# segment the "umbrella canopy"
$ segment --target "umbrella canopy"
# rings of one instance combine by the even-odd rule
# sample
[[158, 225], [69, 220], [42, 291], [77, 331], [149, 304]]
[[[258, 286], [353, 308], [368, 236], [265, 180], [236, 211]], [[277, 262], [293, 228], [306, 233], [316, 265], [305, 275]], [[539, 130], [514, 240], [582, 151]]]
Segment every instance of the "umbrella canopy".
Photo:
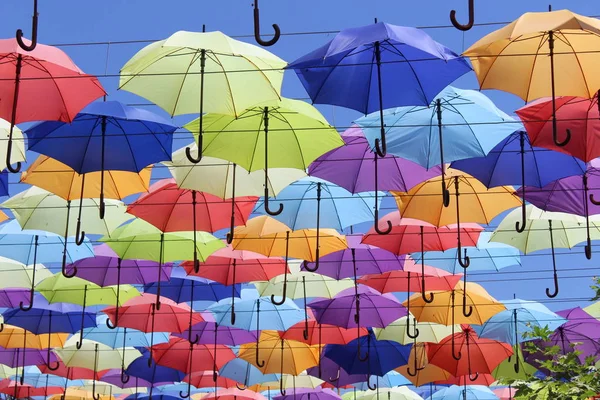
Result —
[[[49, 303], [59, 303], [63, 302], [85, 306], [114, 304], [117, 301], [116, 294], [118, 286], [111, 286], [101, 287], [95, 284], [80, 278], [65, 278], [62, 274], [58, 273], [46, 279], [36, 286], [36, 290], [40, 293], [47, 299]], [[134, 287], [130, 285], [122, 285], [119, 289], [120, 292], [119, 305], [134, 297], [140, 296], [140, 292]]]
[[252, 364], [240, 358], [234, 358], [234, 359], [225, 364], [219, 371], [219, 376], [231, 379], [245, 386], [251, 386], [265, 382], [276, 381], [280, 378], [277, 374], [264, 374], [256, 367]]
[[[283, 339], [299, 341], [310, 345], [339, 344], [346, 344], [355, 339], [359, 336], [363, 336], [368, 334], [367, 328], [360, 328], [358, 331], [354, 329], [346, 329], [338, 326], [327, 324], [320, 324], [313, 319], [308, 321], [308, 327], [302, 322], [294, 325], [284, 332], [280, 332], [280, 335]], [[304, 332], [306, 332], [307, 339], [304, 336]]]
[[[378, 340], [385, 340], [396, 341], [401, 344], [405, 345], [412, 344], [414, 339], [408, 335], [405, 327], [409, 319], [408, 315], [393, 322], [384, 328], [373, 328], [375, 335]], [[452, 334], [452, 327], [441, 324], [430, 322], [416, 322], [416, 328], [419, 332], [418, 338], [419, 342], [438, 343], [444, 338]], [[455, 324], [454, 330], [460, 330], [460, 326]]]
[[[380, 190], [408, 191], [417, 184], [441, 174], [441, 170], [438, 166], [428, 170], [412, 161], [390, 155], [386, 156], [375, 161], [375, 154], [371, 149], [361, 129], [355, 126], [347, 130], [342, 135], [345, 145], [324, 154], [318, 158], [309, 166], [308, 173], [312, 176], [320, 178], [333, 183], [353, 193], [374, 191], [376, 187]], [[375, 162], [377, 162], [378, 173], [375, 177]]]
[[[526, 13], [516, 20], [502, 28], [487, 35], [471, 46], [464, 54], [470, 58], [482, 89], [499, 89], [515, 94], [527, 102], [553, 94], [550, 85], [551, 78], [550, 69], [552, 63], [555, 71], [561, 71], [553, 77], [556, 96], [572, 95], [591, 98], [600, 86], [600, 79], [594, 74], [592, 65], [596, 62], [596, 56], [593, 52], [581, 59], [574, 54], [583, 54], [595, 49], [600, 41], [600, 23], [597, 19], [581, 16], [566, 9], [552, 12], [534, 12]], [[507, 57], [504, 55], [519, 55], [518, 63], [514, 57]]]
[[236, 387], [236, 383], [234, 380], [218, 376], [216, 382], [214, 382], [213, 377], [212, 371], [199, 371], [185, 376], [183, 380], [185, 382], [189, 382], [193, 386], [197, 388], [207, 388], [214, 387], [223, 388], [227, 389]]
[[[196, 230], [210, 232], [215, 232], [229, 226], [230, 218], [231, 202], [223, 200], [216, 196], [206, 193], [185, 189], [179, 189], [174, 179], [164, 179], [153, 184], [150, 188], [148, 193], [141, 196], [127, 207], [127, 212], [152, 224], [163, 232], [192, 231]], [[240, 226], [245, 224], [256, 203], [257, 197], [237, 198], [234, 207], [234, 224]]]
[[[194, 114], [205, 112], [214, 112], [239, 116], [241, 110], [258, 103], [278, 99], [283, 77], [283, 68], [286, 62], [263, 48], [233, 39], [218, 31], [205, 33], [178, 31], [166, 39], [149, 44], [141, 50], [122, 67], [119, 88], [139, 95], [158, 105], [171, 115]], [[205, 97], [201, 106], [199, 94], [202, 90], [211, 95]]]
[[119, 368], [123, 365], [128, 366], [132, 361], [141, 356], [140, 352], [134, 348], [126, 348], [126, 351], [120, 348], [115, 349], [100, 343], [88, 340], [84, 340], [80, 349], [71, 340], [71, 344], [67, 343], [66, 347], [59, 349], [55, 349], [55, 352], [67, 367], [87, 368], [95, 371], [99, 371], [114, 368]]
[[331, 299], [320, 300], [309, 303], [315, 315], [316, 320], [320, 323], [329, 324], [346, 328], [367, 327], [377, 327], [384, 328], [396, 319], [406, 315], [407, 311], [399, 302], [395, 297], [390, 294], [382, 294], [371, 288], [360, 284], [357, 289], [352, 288], [344, 290]]
[[27, 288], [37, 284], [49, 277], [53, 274], [41, 264], [30, 265], [26, 265], [18, 261], [0, 256], [0, 289], [15, 288]]
[[[182, 372], [172, 368], [159, 365], [153, 361], [149, 350], [145, 348], [140, 348], [141, 356], [132, 361], [126, 369], [124, 373], [133, 378], [138, 378], [151, 383], [170, 382], [179, 382], [184, 378], [185, 374]], [[148, 366], [150, 361], [150, 368]]]
[[113, 348], [121, 347], [125, 344], [128, 347], [150, 347], [152, 339], [155, 343], [162, 343], [169, 341], [169, 332], [154, 332], [151, 339], [150, 335], [135, 329], [125, 328], [120, 327], [113, 329], [109, 328], [106, 324], [107, 316], [101, 315], [97, 317], [97, 326], [83, 329], [83, 338], [105, 344]]
[[295, 390], [291, 393], [285, 395], [275, 396], [272, 398], [275, 400], [307, 400], [311, 399], [324, 400], [339, 400], [340, 396], [330, 389], [320, 389], [311, 389], [313, 390], [305, 389]]
[[182, 333], [175, 333], [171, 336], [186, 338], [197, 336], [198, 343], [203, 344], [210, 344], [215, 342], [215, 337], [217, 343], [229, 346], [235, 346], [256, 341], [259, 334], [257, 331], [247, 331], [242, 329], [220, 325], [214, 322], [203, 321], [194, 324], [189, 331], [187, 330]]
[[[416, 104], [427, 104], [447, 85], [470, 70], [466, 61], [447, 48], [436, 42], [423, 31], [415, 28], [399, 26], [383, 23], [378, 23], [361, 27], [345, 29], [338, 33], [330, 42], [289, 64], [288, 68], [294, 69], [313, 102], [319, 104], [331, 104], [353, 109], [364, 114], [391, 107]], [[382, 93], [381, 88], [382, 83], [387, 90]]]
[[232, 294], [239, 297], [241, 285], [237, 284], [228, 288], [221, 284], [204, 278], [194, 277], [185, 277], [181, 270], [175, 270], [169, 281], [159, 290], [159, 282], [149, 283], [144, 286], [145, 293], [157, 294], [180, 303], [192, 301], [206, 301], [215, 302], [225, 298]]
[[67, 340], [68, 334], [64, 333], [58, 333], [34, 334], [28, 332], [24, 329], [16, 326], [4, 325], [2, 332], [0, 334], [0, 347], [7, 349], [27, 348], [40, 350], [48, 348], [58, 348], [63, 346]]
[[263, 374], [274, 373], [285, 373], [294, 375], [298, 375], [303, 371], [318, 364], [319, 362], [319, 353], [318, 346], [313, 346], [291, 340], [286, 340], [281, 338], [278, 332], [274, 331], [263, 331], [261, 334], [257, 344], [245, 344], [240, 346], [239, 357], [256, 366]]
[[469, 375], [470, 380], [474, 373], [491, 374], [496, 367], [505, 359], [513, 354], [512, 347], [505, 343], [488, 339], [480, 338], [476, 335], [472, 328], [464, 326], [461, 332], [455, 334], [448, 337], [436, 344], [430, 344], [428, 347], [428, 362], [442, 368], [455, 376]]
[[223, 345], [209, 346], [201, 344], [190, 344], [189, 340], [178, 338], [172, 338], [169, 342], [155, 345], [153, 349], [152, 356], [155, 362], [159, 365], [175, 369], [188, 374], [198, 371], [203, 371], [210, 366], [215, 366], [218, 370], [226, 363], [235, 358], [233, 351], [228, 347]]
[[[384, 110], [383, 113], [388, 151], [392, 154], [412, 161], [428, 169], [437, 165], [466, 158], [486, 156], [500, 141], [523, 126], [496, 107], [492, 101], [483, 94], [477, 91], [459, 89], [449, 86], [444, 89], [432, 100], [425, 104], [414, 103], [401, 107]], [[380, 116], [377, 111], [355, 121], [362, 129], [372, 148], [380, 134], [381, 127]]]
[[432, 400], [449, 400], [462, 399], [466, 398], [468, 400], [498, 400], [498, 397], [488, 387], [480, 385], [460, 386], [453, 385], [435, 392], [430, 398]]
[[399, 367], [394, 370], [398, 372], [408, 379], [412, 383], [416, 386], [420, 386], [441, 380], [447, 379], [451, 377], [451, 374], [438, 366], [429, 363], [427, 357], [427, 351], [429, 344], [425, 342], [418, 342], [413, 345], [410, 352], [408, 364]]
[[385, 398], [386, 397], [390, 400], [423, 400], [423, 398], [416, 393], [405, 386], [399, 386], [401, 387], [387, 388], [381, 389], [377, 392], [370, 391], [363, 394], [356, 399], [359, 400], [376, 400], [380, 395]]
[[282, 274], [276, 277], [267, 282], [256, 282], [255, 286], [261, 296], [280, 295], [284, 283], [287, 282], [287, 296], [292, 299], [303, 299], [316, 297], [325, 298], [332, 298], [344, 290], [354, 287], [354, 283], [348, 279], [338, 280], [316, 273], [301, 271], [290, 275], [286, 279]]
[[259, 393], [251, 391], [242, 391], [236, 388], [232, 389], [226, 389], [218, 390], [202, 396], [201, 399], [208, 400], [266, 400], [266, 397]]
[[453, 275], [451, 274], [439, 276], [427, 274], [431, 267], [425, 270], [426, 274], [422, 276], [419, 272], [411, 271], [391, 271], [378, 275], [365, 275], [356, 282], [368, 286], [381, 293], [404, 292], [409, 292], [424, 291], [425, 284], [429, 290], [438, 291], [450, 290], [454, 289], [456, 285], [460, 280], [463, 275]]
[[[18, 162], [26, 160], [26, 154], [24, 146], [24, 140], [22, 131], [5, 119], [0, 118], [0, 139], [7, 140], [12, 136], [13, 140], [10, 154], [11, 156], [11, 162]], [[1, 174], [6, 176], [6, 178], [2, 178], [2, 187], [6, 194], [8, 194], [8, 174]], [[7, 159], [7, 146], [0, 146], [0, 156], [3, 159]]]

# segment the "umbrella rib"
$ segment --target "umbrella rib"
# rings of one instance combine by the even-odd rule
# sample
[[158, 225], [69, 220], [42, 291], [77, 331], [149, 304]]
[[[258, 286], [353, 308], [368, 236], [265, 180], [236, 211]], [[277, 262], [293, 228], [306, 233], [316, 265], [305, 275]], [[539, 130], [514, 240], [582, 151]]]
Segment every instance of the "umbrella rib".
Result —
[[[577, 54], [577, 53], [564, 33], [561, 32], [562, 37], [568, 46], [571, 48], [573, 55], [577, 61], [577, 63], [581, 72], [581, 75], [585, 84], [588, 95], [589, 98], [593, 98], [594, 94], [593, 96], [589, 91], [589, 86], [585, 75], [583, 71], [584, 71], [583, 66], [582, 68], [581, 62]], [[585, 135], [584, 138], [587, 143], [587, 135]]]
[[[498, 52], [491, 63], [484, 76], [480, 81], [480, 88], [483, 88], [484, 85], [490, 72], [494, 66], [495, 62], [501, 57], [503, 52], [514, 42], [518, 41], [521, 36], [520, 36], [516, 38], [508, 41], [506, 45], [500, 50]], [[471, 58], [475, 58], [479, 60], [480, 56], [475, 56], [473, 57], [468, 57]], [[487, 56], [482, 56], [485, 57]]]
[[[320, 93], [325, 85], [325, 83], [333, 73], [333, 72], [342, 62], [348, 56], [352, 53], [352, 49], [348, 50], [346, 54], [342, 57], [341, 57], [339, 61], [333, 65], [329, 66], [325, 66], [330, 69], [329, 70], [326, 77], [322, 80], [323, 83], [321, 84], [319, 88], [314, 95], [315, 100], [319, 97]], [[324, 62], [327, 58], [327, 55], [323, 60]], [[314, 104], [314, 100], [312, 103]]]
[[[538, 44], [538, 51], [535, 53], [529, 78], [529, 84], [527, 88], [525, 100], [526, 102], [530, 99], [529, 98], [531, 87], [531, 81], [532, 83], [535, 67], [540, 50], [542, 47], [544, 42], [545, 42], [546, 35], [545, 33], [541, 35], [540, 36], [540, 41]], [[535, 36], [534, 38], [531, 39], [535, 39]]]
[[[234, 100], [233, 91], [229, 80], [227, 75], [227, 71], [221, 62], [219, 58], [216, 53], [213, 52], [213, 55], [215, 55], [215, 58], [213, 60], [216, 64], [220, 66], [225, 80], [227, 84], [229, 94], [231, 98], [231, 104], [233, 108], [235, 117], [238, 117], [238, 113], [236, 107], [235, 101]], [[242, 56], [238, 57], [245, 59], [246, 61], [250, 61], [248, 59]], [[256, 69], [262, 73], [262, 70], [258, 69], [258, 68]], [[229, 71], [232, 72], [236, 72], [234, 71]], [[235, 56], [233, 57], [237, 57], [239, 56]]]
[[71, 116], [69, 114], [68, 109], [63, 96], [62, 92], [59, 87], [54, 77], [53, 76], [42, 63], [36, 60], [41, 69], [50, 77], [52, 82], [60, 96], [61, 102], [67, 115], [69, 122], [73, 121], [72, 120]]
[[425, 104], [426, 104], [430, 103], [426, 97], [425, 91], [418, 76], [411, 63], [408, 59], [402, 52], [402, 51], [393, 44], [388, 40], [385, 41], [393, 48], [393, 49], [397, 51], [399, 55], [403, 58], [410, 68], [411, 71], [415, 79], [419, 86], [420, 90], [423, 95], [423, 99]]

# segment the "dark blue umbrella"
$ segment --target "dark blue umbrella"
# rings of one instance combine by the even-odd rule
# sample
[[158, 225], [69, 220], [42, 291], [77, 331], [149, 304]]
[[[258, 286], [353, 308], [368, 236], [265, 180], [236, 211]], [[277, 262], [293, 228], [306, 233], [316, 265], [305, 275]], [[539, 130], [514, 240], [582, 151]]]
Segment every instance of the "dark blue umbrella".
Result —
[[[205, 301], [216, 302], [231, 296], [232, 288], [210, 280], [202, 278], [197, 278], [189, 279], [172, 277], [169, 282], [160, 286], [160, 295], [170, 299], [178, 303], [194, 301]], [[147, 293], [157, 294], [159, 284], [156, 282], [144, 285], [144, 292]], [[241, 284], [234, 285], [234, 296], [240, 297]], [[194, 289], [192, 292], [192, 279], [194, 283]]]
[[[342, 30], [330, 42], [293, 62], [287, 67], [295, 70], [313, 102], [319, 104], [332, 104], [356, 110], [364, 114], [393, 107], [406, 106], [428, 105], [441, 90], [471, 69], [466, 60], [434, 40], [423, 31], [415, 28], [397, 26], [384, 23], [377, 23], [366, 26]], [[385, 137], [382, 122], [381, 133], [381, 147], [378, 141], [376, 146], [380, 157], [385, 156], [386, 150]]]
[[[540, 188], [556, 180], [571, 176], [582, 175], [586, 170], [585, 164], [580, 160], [570, 155], [538, 147], [533, 147], [527, 134], [521, 130], [510, 135], [495, 146], [486, 156], [460, 160], [452, 163], [451, 167], [465, 172], [473, 176], [483, 183], [487, 188], [506, 185], [521, 185], [523, 190], [526, 185]], [[517, 222], [516, 226], [517, 232], [524, 232], [526, 220], [526, 205], [523, 201], [522, 208], [522, 223]]]
[[5, 169], [4, 171], [0, 172], [0, 196], [8, 196], [9, 194], [9, 190], [8, 173]]
[[[51, 157], [67, 165], [80, 174], [101, 171], [100, 204], [100, 218], [104, 217], [104, 196], [103, 191], [105, 170], [113, 170], [139, 172], [147, 166], [158, 162], [171, 160], [173, 133], [177, 128], [169, 121], [145, 109], [131, 107], [115, 101], [91, 103], [76, 116], [71, 124], [55, 121], [42, 122], [27, 130], [28, 149]], [[80, 228], [78, 223], [77, 237], [79, 241]]]
[[151, 358], [150, 351], [145, 348], [135, 348], [142, 353], [142, 356], [136, 359], [130, 364], [125, 371], [126, 374], [130, 376], [142, 379], [151, 383], [166, 382], [178, 382], [182, 380], [185, 375], [183, 372], [156, 364], [155, 362], [151, 362], [150, 367], [148, 367], [148, 362]]
[[412, 345], [402, 345], [394, 341], [384, 340], [377, 340], [373, 332], [370, 330], [369, 335], [363, 336], [350, 342], [345, 345], [332, 344], [326, 346], [323, 356], [330, 359], [336, 363], [349, 374], [353, 375], [360, 374], [383, 376], [388, 372], [399, 366], [407, 364]]

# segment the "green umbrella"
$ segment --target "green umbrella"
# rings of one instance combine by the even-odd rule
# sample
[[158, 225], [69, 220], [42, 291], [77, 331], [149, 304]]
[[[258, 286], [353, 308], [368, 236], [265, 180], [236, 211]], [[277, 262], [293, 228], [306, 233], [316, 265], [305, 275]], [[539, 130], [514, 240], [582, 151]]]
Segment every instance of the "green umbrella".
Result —
[[497, 380], [501, 378], [505, 378], [521, 380], [526, 380], [528, 376], [532, 376], [537, 370], [535, 367], [525, 362], [520, 346], [520, 345], [512, 347], [517, 355], [517, 361], [519, 364], [518, 373], [516, 370], [515, 363], [511, 360], [512, 356], [506, 359], [495, 368], [491, 375]]
[[[119, 87], [148, 99], [168, 112], [171, 116], [186, 114], [199, 114], [201, 120], [203, 113], [215, 113], [239, 116], [244, 109], [266, 101], [279, 100], [284, 68], [287, 63], [265, 49], [233, 39], [220, 32], [194, 32], [178, 31], [168, 38], [151, 44], [141, 50], [127, 62], [121, 70]], [[202, 148], [202, 120], [193, 132], [197, 134]], [[186, 153], [189, 160], [196, 163], [200, 161], [201, 154], [196, 158], [192, 156], [191, 149], [187, 148]], [[210, 95], [205, 98], [204, 92]]]
[[206, 258], [216, 251], [226, 246], [222, 241], [207, 232], [197, 231], [195, 241], [193, 231], [163, 232], [146, 221], [139, 219], [135, 219], [131, 223], [122, 226], [115, 230], [111, 237], [104, 237], [100, 240], [106, 242], [121, 259], [140, 259], [158, 262], [158, 271], [156, 299], [156, 308], [160, 309], [160, 288], [162, 273], [162, 264], [166, 262], [184, 260], [194, 260], [194, 250], [196, 250], [197, 257], [202, 262], [206, 261]]
[[[340, 135], [326, 120], [315, 107], [305, 102], [284, 98], [280, 101], [249, 108], [240, 113], [238, 118], [223, 114], [208, 114], [203, 117], [204, 130], [203, 153], [208, 156], [224, 159], [239, 165], [249, 171], [265, 170], [264, 194], [266, 211], [271, 215], [278, 215], [284, 206], [280, 205], [280, 211], [272, 212], [268, 207], [269, 187], [268, 168], [293, 168], [305, 170], [311, 162], [326, 152], [344, 145]], [[184, 126], [191, 131], [197, 132], [200, 121], [196, 120]]]
[[[529, 204], [526, 208], [526, 230], [520, 233], [514, 230], [515, 223], [522, 220], [520, 209], [516, 209], [509, 213], [500, 223], [492, 235], [489, 241], [503, 243], [517, 248], [525, 254], [540, 250], [551, 249], [553, 268], [554, 290], [546, 289], [546, 295], [551, 298], [557, 297], [559, 290], [555, 254], [555, 248], [571, 248], [580, 243], [587, 241], [586, 219], [582, 217], [570, 214], [554, 212], [545, 212]], [[597, 218], [589, 220], [590, 230], [589, 235], [592, 240], [600, 240], [600, 222]]]

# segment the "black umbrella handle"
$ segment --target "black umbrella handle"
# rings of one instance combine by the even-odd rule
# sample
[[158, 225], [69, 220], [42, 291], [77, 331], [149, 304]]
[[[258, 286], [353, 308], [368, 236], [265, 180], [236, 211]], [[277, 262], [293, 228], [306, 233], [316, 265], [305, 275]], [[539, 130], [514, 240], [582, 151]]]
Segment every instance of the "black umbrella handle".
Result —
[[417, 327], [417, 322], [415, 317], [414, 321], [413, 329], [414, 333], [412, 333], [410, 327], [411, 323], [410, 312], [410, 296], [411, 298], [410, 291], [411, 293], [410, 287], [411, 275], [410, 270], [407, 274], [407, 312], [406, 335], [412, 339], [416, 339], [419, 335], [419, 330]]
[[426, 291], [425, 287], [426, 287], [425, 273], [424, 248], [424, 228], [421, 224], [420, 229], [420, 233], [421, 255], [421, 295], [424, 302], [428, 304], [432, 303], [434, 299], [434, 293], [432, 292], [429, 293], [429, 296], [426, 295]]
[[264, 47], [272, 46], [277, 43], [280, 38], [281, 34], [281, 30], [277, 24], [272, 24], [274, 31], [274, 36], [269, 40], [265, 40], [261, 38], [260, 27], [260, 12], [258, 6], [258, 0], [254, 0], [254, 12], [253, 16], [254, 20], [254, 36], [257, 43]]
[[263, 114], [263, 119], [265, 142], [265, 146], [264, 153], [265, 151], [264, 170], [265, 171], [264, 178], [264, 208], [268, 215], [272, 216], [276, 216], [282, 213], [284, 207], [282, 203], [279, 204], [279, 208], [274, 211], [269, 208], [269, 192], [268, 169], [268, 141], [269, 119], [269, 107], [264, 107]]
[[380, 121], [380, 138], [375, 138], [375, 152], [382, 158], [386, 156], [387, 150], [385, 132], [385, 127], [383, 113], [383, 97], [381, 63], [381, 46], [379, 41], [375, 41], [374, 45], [375, 57], [377, 70], [378, 86], [379, 111]]
[[61, 272], [65, 278], [71, 278], [77, 275], [77, 267], [73, 264], [71, 265], [72, 271], [71, 275], [68, 273], [66, 268], [67, 252], [68, 235], [71, 204], [71, 200], [67, 200], [67, 210], [64, 239], [63, 255], [62, 260], [62, 268]]
[[386, 235], [391, 233], [393, 227], [391, 221], [389, 220], [386, 221], [388, 227], [383, 230], [379, 227], [379, 208], [377, 204], [378, 202], [378, 155], [375, 151], [374, 158], [374, 165], [375, 181], [374, 194], [375, 198], [374, 205], [375, 209], [374, 210], [374, 229], [378, 234], [382, 235]]
[[550, 292], [549, 288], [546, 288], [546, 297], [553, 298], [557, 296], [559, 292], [559, 288], [557, 272], [555, 255], [555, 251], [553, 241], [552, 224], [552, 220], [548, 220], [549, 226], [549, 231], [551, 247], [551, 252], [553, 268], [554, 291]]
[[34, 302], [34, 296], [36, 281], [35, 276], [36, 278], [37, 262], [37, 252], [39, 239], [39, 235], [35, 235], [34, 240], [34, 249], [33, 262], [32, 281], [32, 285], [30, 293], [29, 305], [25, 306], [22, 300], [19, 305], [20, 310], [26, 312], [32, 309]]
[[521, 207], [521, 221], [516, 221], [515, 226], [516, 232], [521, 233], [525, 231], [527, 218], [526, 214], [525, 193], [526, 188], [525, 175], [525, 132], [519, 132], [520, 136], [520, 148], [521, 170], [521, 188], [522, 194], [521, 196], [523, 199]]
[[84, 334], [83, 332], [85, 325], [85, 312], [87, 296], [87, 285], [84, 286], [83, 297], [82, 315], [81, 324], [80, 335], [79, 339], [76, 343], [76, 347], [78, 350], [82, 348], [83, 342], [83, 338]]
[[467, 308], [467, 297], [466, 293], [467, 289], [467, 270], [465, 269], [463, 277], [464, 286], [463, 289], [463, 295], [462, 310], [463, 316], [467, 318], [470, 317], [473, 313], [473, 306], [469, 305]]
[[235, 297], [236, 291], [235, 293], [236, 275], [236, 259], [234, 258], [232, 262], [233, 262], [232, 269], [233, 267], [233, 276], [232, 287], [231, 300], [232, 304], [230, 312], [230, 321], [232, 326], [235, 325], [236, 320], [235, 305]]
[[460, 214], [460, 207], [459, 200], [460, 196], [459, 189], [459, 178], [460, 177], [456, 176], [454, 181], [455, 189], [456, 204], [457, 238], [457, 258], [460, 265], [466, 270], [470, 265], [470, 258], [467, 256], [465, 248], [465, 251], [464, 257], [461, 257], [462, 250], [461, 239]]
[[232, 206], [230, 224], [230, 232], [227, 233], [226, 238], [227, 243], [230, 244], [232, 243], [234, 238], [235, 220], [235, 211], [236, 207], [235, 200], [236, 173], [236, 165], [234, 162], [233, 166], [232, 177], [232, 195], [231, 200]]
[[118, 325], [119, 310], [120, 302], [119, 300], [120, 294], [121, 268], [122, 259], [118, 257], [117, 262], [117, 281], [116, 298], [115, 317], [115, 321], [113, 325], [109, 318], [106, 320], [106, 324], [109, 329], [115, 329]]
[[456, 291], [452, 290], [451, 295], [451, 337], [452, 357], [457, 361], [458, 361], [462, 358], [462, 354], [459, 350], [456, 354], [455, 351], [455, 334], [454, 330], [455, 326], [455, 292]]
[[30, 52], [34, 50], [37, 46], [38, 32], [38, 16], [39, 18], [38, 9], [38, 1], [34, 0], [33, 3], [32, 29], [32, 37], [30, 46], [24, 43], [23, 38], [24, 34], [22, 29], [18, 29], [16, 32], [16, 40], [20, 48], [25, 51]]
[[474, 0], [468, 0], [469, 15], [469, 19], [467, 24], [460, 24], [456, 18], [456, 10], [451, 10], [450, 15], [450, 19], [454, 27], [459, 30], [463, 31], [467, 31], [471, 29], [474, 25]]
[[272, 304], [279, 306], [284, 304], [286, 300], [287, 288], [287, 276], [289, 252], [289, 236], [290, 232], [286, 230], [286, 250], [285, 254], [284, 273], [284, 279], [282, 291], [282, 298], [279, 302], [275, 300], [275, 295], [271, 294], [271, 300]]
[[85, 237], [85, 232], [81, 228], [81, 223], [83, 204], [85, 185], [85, 180], [86, 174], [82, 174], [81, 185], [81, 192], [80, 194], [79, 205], [77, 223], [76, 229], [75, 240], [76, 245], [79, 246], [84, 243]]
[[256, 354], [255, 363], [259, 368], [261, 368], [265, 366], [265, 362], [263, 359], [261, 362], [259, 355], [259, 348], [260, 326], [260, 299], [257, 299], [257, 316], [256, 321], [257, 319], [256, 328], [257, 335], [256, 342], [256, 349], [255, 356]]
[[[203, 116], [204, 112], [203, 108], [204, 98], [204, 84], [205, 76], [206, 54], [206, 50], [201, 48], [200, 53], [200, 87], [199, 110], [199, 123], [198, 142], [197, 146], [198, 152], [198, 156], [194, 157], [191, 152], [191, 148], [188, 146], [185, 151], [186, 156], [189, 161], [194, 164], [198, 164], [202, 160], [203, 142]], [[205, 28], [203, 25], [203, 33]]]
[[14, 89], [12, 111], [11, 122], [8, 139], [7, 145], [6, 162], [6, 168], [12, 173], [18, 173], [21, 169], [21, 163], [17, 162], [16, 166], [14, 169], [11, 164], [11, 160], [13, 140], [13, 133], [15, 125], [19, 93], [20, 82], [20, 78], [22, 66], [22, 56], [20, 53], [17, 57], [15, 76], [15, 85]]
[[548, 40], [551, 76], [552, 117], [553, 135], [553, 141], [556, 146], [563, 147], [570, 142], [571, 136], [571, 132], [568, 128], [566, 131], [566, 137], [562, 142], [558, 138], [557, 120], [556, 113], [556, 104], [555, 83], [554, 60], [554, 33], [551, 29], [548, 33]]

